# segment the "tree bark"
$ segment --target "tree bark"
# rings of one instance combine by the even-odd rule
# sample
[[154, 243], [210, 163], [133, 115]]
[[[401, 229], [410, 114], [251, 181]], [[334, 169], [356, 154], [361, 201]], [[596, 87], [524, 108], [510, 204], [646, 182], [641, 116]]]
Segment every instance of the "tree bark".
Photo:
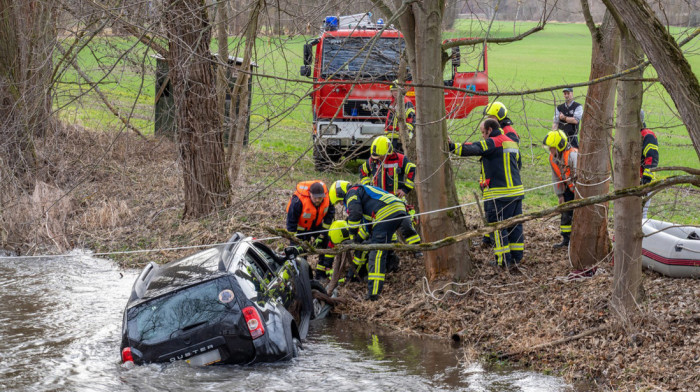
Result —
[[18, 180], [21, 188], [31, 190], [34, 186], [34, 177], [37, 161], [34, 143], [34, 137], [45, 135], [51, 120], [51, 76], [53, 69], [53, 51], [56, 40], [55, 15], [52, 3], [42, 0], [24, 0], [18, 1], [0, 0], [0, 137], [2, 141], [0, 145], [0, 157], [2, 161], [2, 169], [10, 176]]
[[639, 43], [651, 62], [659, 76], [659, 80], [671, 96], [682, 119], [687, 128], [697, 154], [700, 158], [700, 121], [696, 121], [700, 118], [700, 84], [697, 78], [677, 43], [646, 2], [642, 0], [617, 0], [605, 2], [607, 7], [616, 11]]
[[[638, 305], [642, 298], [642, 270], [641, 255], [643, 234], [641, 229], [642, 217], [642, 203], [640, 197], [628, 197], [614, 201], [614, 221], [615, 229], [613, 295], [611, 301], [612, 306], [623, 320], [628, 320], [630, 316], [638, 311]], [[618, 98], [616, 132], [613, 150], [614, 164], [614, 188], [619, 189], [633, 187], [639, 184], [639, 157], [641, 156], [640, 119], [639, 115], [643, 96], [642, 81], [622, 81], [618, 81]], [[643, 53], [641, 47], [632, 34], [622, 26], [621, 33], [620, 69], [627, 69], [643, 61]], [[629, 79], [640, 79], [643, 75], [643, 69], [631, 74]]]
[[183, 216], [196, 218], [210, 213], [224, 206], [229, 198], [229, 185], [226, 174], [226, 169], [221, 128], [218, 123], [215, 80], [210, 49], [211, 33], [204, 0], [168, 0], [164, 20], [169, 42], [169, 69], [175, 103], [178, 129], [177, 139], [180, 162], [183, 168], [185, 205]]
[[[415, 129], [416, 149], [416, 160], [418, 168], [416, 190], [420, 211], [435, 211], [459, 204], [448, 154], [444, 97], [442, 88], [416, 87], [416, 122]], [[445, 4], [441, 1], [431, 1], [410, 5], [405, 13], [399, 17], [399, 25], [406, 41], [408, 58], [414, 82], [420, 85], [443, 86], [441, 55], [442, 30], [441, 26]], [[426, 276], [431, 280], [441, 277], [458, 280], [467, 276], [473, 266], [467, 242], [463, 242], [428, 252], [425, 258]], [[422, 216], [420, 227], [423, 241], [430, 242], [462, 232], [466, 229], [463, 215], [457, 210], [451, 210]]]
[[[612, 137], [613, 115], [615, 98], [616, 80], [612, 79], [608, 81], [592, 85], [588, 89], [580, 133], [581, 142], [577, 170], [577, 197], [584, 198], [608, 193], [610, 184], [610, 141]], [[606, 257], [609, 253], [610, 243], [607, 228], [608, 204], [588, 206], [574, 211], [573, 228], [571, 238], [570, 256], [573, 267], [580, 270], [587, 269]], [[615, 73], [619, 55], [619, 32], [610, 13], [606, 12], [602, 25], [595, 28], [591, 17], [589, 26], [592, 37], [592, 51], [591, 68], [589, 81]], [[587, 9], [587, 1], [582, 0], [582, 8]]]

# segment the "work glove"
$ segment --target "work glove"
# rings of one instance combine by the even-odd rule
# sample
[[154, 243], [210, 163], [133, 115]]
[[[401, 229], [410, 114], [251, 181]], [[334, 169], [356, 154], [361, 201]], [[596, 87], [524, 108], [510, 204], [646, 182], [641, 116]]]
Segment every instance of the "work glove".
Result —
[[317, 237], [314, 241], [313, 246], [317, 248], [324, 247], [327, 242], [328, 241], [324, 241], [324, 236], [319, 236], [321, 237]]

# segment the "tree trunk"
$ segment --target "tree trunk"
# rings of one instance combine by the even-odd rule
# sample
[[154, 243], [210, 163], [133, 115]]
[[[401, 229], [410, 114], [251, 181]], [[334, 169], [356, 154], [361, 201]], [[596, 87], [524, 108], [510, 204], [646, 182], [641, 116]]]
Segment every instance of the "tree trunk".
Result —
[[210, 49], [211, 33], [204, 0], [168, 0], [164, 20], [169, 41], [169, 69], [175, 103], [178, 129], [177, 139], [180, 159], [183, 170], [185, 204], [184, 217], [199, 217], [213, 212], [227, 203], [229, 194], [229, 184], [227, 178], [222, 136], [216, 111], [217, 106], [214, 74]]
[[[580, 133], [581, 142], [577, 170], [577, 197], [581, 198], [608, 193], [610, 172], [610, 141], [612, 137], [613, 116], [615, 97], [616, 79], [589, 86], [585, 104]], [[595, 205], [575, 210], [571, 240], [570, 256], [573, 267], [580, 270], [589, 268], [609, 255], [610, 243], [607, 229], [608, 203], [600, 205]], [[606, 12], [602, 25], [592, 30], [592, 53], [591, 68], [589, 80], [595, 79], [615, 73], [619, 55], [619, 32], [610, 13]]]
[[[447, 153], [447, 136], [443, 90], [439, 88], [416, 87], [416, 124], [415, 128], [416, 148], [416, 159], [418, 168], [416, 189], [420, 211], [434, 211], [459, 204], [453, 178], [452, 168]], [[441, 25], [444, 6], [442, 2], [434, 1], [412, 4], [399, 20], [402, 31], [406, 40], [407, 52], [414, 82], [420, 85], [442, 86]], [[459, 280], [467, 276], [473, 266], [467, 242], [462, 242], [427, 253], [425, 258], [426, 274], [430, 280], [440, 277]], [[429, 242], [455, 235], [466, 230], [464, 219], [460, 210], [455, 209], [421, 216], [421, 233], [424, 241]]]
[[443, 30], [451, 30], [454, 26], [457, 16], [458, 8], [457, 6], [458, 0], [445, 0], [445, 9], [442, 22], [442, 26]]
[[230, 113], [231, 123], [231, 127], [229, 135], [229, 173], [231, 184], [235, 185], [238, 177], [245, 163], [243, 153], [243, 149], [249, 113], [248, 112], [248, 82], [250, 77], [249, 73], [252, 55], [252, 51], [255, 45], [258, 29], [258, 18], [265, 4], [264, 0], [257, 1], [250, 14], [250, 19], [247, 26], [245, 36], [245, 45], [243, 61], [239, 69], [234, 88], [231, 94]]
[[700, 107], [700, 83], [676, 42], [646, 2], [642, 0], [616, 0], [606, 2], [606, 6], [617, 11], [622, 19], [641, 46], [657, 72], [660, 82], [666, 89], [673, 100], [689, 133], [698, 157], [700, 157]]
[[[34, 185], [34, 175], [37, 163], [33, 137], [45, 135], [51, 121], [51, 76], [53, 69], [53, 51], [56, 40], [55, 17], [52, 3], [42, 0], [24, 0], [18, 1], [0, 0], [0, 137], [2, 141], [0, 145], [0, 156], [4, 172], [19, 181], [20, 187], [31, 190]], [[3, 183], [7, 185], [4, 178]]]
[[[641, 197], [625, 197], [614, 202], [614, 230], [615, 236], [613, 289], [612, 306], [623, 320], [628, 320], [630, 315], [636, 313], [642, 296], [642, 277], [641, 248], [643, 235], [641, 230], [642, 214]], [[640, 120], [639, 114], [641, 107], [643, 92], [641, 81], [619, 81], [616, 132], [613, 150], [614, 162], [614, 188], [618, 190], [639, 185], [639, 159], [641, 155]], [[643, 61], [643, 53], [639, 44], [629, 31], [624, 29], [621, 33], [620, 69], [627, 69]], [[642, 78], [643, 69], [629, 75], [629, 79]]]

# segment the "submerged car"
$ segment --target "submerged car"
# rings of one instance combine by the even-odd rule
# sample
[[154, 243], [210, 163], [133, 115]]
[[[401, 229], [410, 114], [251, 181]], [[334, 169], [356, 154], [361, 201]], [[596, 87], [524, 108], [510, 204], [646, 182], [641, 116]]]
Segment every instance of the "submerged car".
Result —
[[309, 323], [320, 309], [319, 302], [312, 297], [312, 288], [324, 292], [322, 285], [311, 279], [311, 271], [306, 261], [297, 255], [294, 248], [287, 248], [282, 256], [277, 254], [267, 246], [237, 232], [227, 243], [160, 266], [152, 262], [144, 268], [134, 283], [123, 317], [121, 350], [123, 363], [143, 364], [148, 363], [168, 363], [183, 360], [192, 365], [202, 366], [216, 363], [229, 364], [244, 364], [285, 360], [296, 356], [303, 340], [307, 335]]

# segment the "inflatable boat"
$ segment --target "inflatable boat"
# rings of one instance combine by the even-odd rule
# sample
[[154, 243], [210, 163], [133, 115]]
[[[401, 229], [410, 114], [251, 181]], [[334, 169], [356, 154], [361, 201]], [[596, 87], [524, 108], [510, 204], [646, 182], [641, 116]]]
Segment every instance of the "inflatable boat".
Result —
[[649, 219], [644, 221], [642, 227], [644, 235], [642, 246], [642, 262], [644, 267], [670, 277], [683, 277], [700, 278], [700, 228], [689, 226], [680, 226], [672, 223]]

